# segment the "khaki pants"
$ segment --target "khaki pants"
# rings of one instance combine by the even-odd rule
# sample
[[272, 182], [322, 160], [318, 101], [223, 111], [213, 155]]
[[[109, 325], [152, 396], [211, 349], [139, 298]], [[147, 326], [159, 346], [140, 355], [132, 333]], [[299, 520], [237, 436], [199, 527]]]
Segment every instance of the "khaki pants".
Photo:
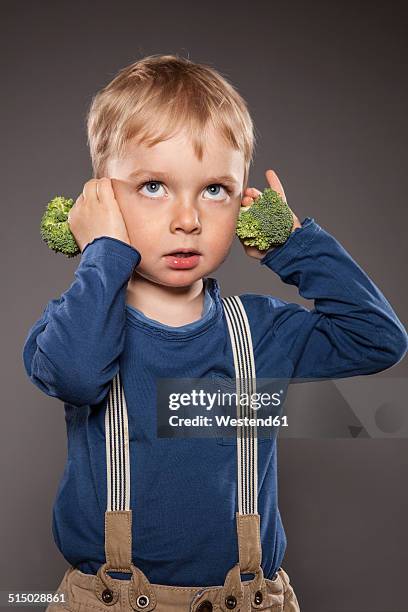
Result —
[[[56, 593], [64, 594], [65, 603], [52, 603], [46, 608], [46, 612], [109, 612], [130, 612], [148, 610], [153, 610], [157, 612], [190, 612], [194, 609], [198, 612], [209, 612], [235, 610], [235, 612], [252, 612], [256, 610], [261, 610], [265, 612], [300, 612], [299, 604], [293, 589], [289, 581], [289, 577], [282, 567], [278, 570], [274, 580], [265, 579], [267, 594], [260, 603], [256, 603], [256, 591], [249, 586], [257, 579], [242, 582], [244, 595], [241, 607], [229, 608], [222, 596], [222, 586], [207, 587], [185, 587], [151, 584], [157, 602], [153, 609], [151, 605], [143, 607], [144, 600], [139, 600], [139, 605], [134, 598], [132, 604], [129, 590], [130, 580], [112, 579], [120, 594], [118, 600], [113, 605], [103, 604], [96, 594], [96, 576], [84, 573], [70, 566], [66, 571]], [[199, 597], [200, 603], [196, 604]]]

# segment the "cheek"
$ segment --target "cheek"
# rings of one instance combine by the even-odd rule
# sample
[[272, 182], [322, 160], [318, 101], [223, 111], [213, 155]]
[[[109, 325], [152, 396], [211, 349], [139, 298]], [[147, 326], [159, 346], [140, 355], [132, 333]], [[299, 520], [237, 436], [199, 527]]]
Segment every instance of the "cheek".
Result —
[[142, 250], [147, 251], [152, 250], [152, 247], [157, 247], [160, 243], [160, 234], [155, 223], [144, 223], [143, 220], [138, 217], [136, 219], [133, 215], [131, 222], [126, 222], [129, 237], [133, 244], [138, 244]]
[[150, 215], [146, 214], [142, 207], [138, 207], [133, 198], [128, 198], [123, 201], [122, 214], [126, 224], [128, 232], [144, 234], [154, 234], [155, 225], [152, 221]]
[[236, 227], [238, 217], [241, 206], [239, 202], [238, 204], [228, 210], [226, 215], [225, 215], [222, 220], [221, 226], [224, 232], [230, 234], [234, 235]]
[[158, 252], [158, 247], [156, 246], [161, 244], [157, 236], [152, 230], [148, 231], [138, 223], [127, 225], [128, 233], [131, 245], [137, 249], [141, 253], [142, 261], [140, 265], [140, 269], [144, 269], [145, 265], [153, 259], [154, 259]]
[[224, 219], [222, 223], [212, 224], [212, 242], [217, 245], [217, 251], [224, 251], [229, 248], [233, 240], [235, 235], [236, 221], [235, 217], [228, 216], [228, 217]]

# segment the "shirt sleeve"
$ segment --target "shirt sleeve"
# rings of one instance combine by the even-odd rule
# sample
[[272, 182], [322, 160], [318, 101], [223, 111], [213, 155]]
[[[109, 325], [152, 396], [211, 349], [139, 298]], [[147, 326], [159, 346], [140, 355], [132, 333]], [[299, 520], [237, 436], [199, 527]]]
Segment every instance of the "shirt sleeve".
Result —
[[259, 263], [275, 271], [285, 283], [297, 286], [301, 297], [314, 300], [314, 308], [310, 310], [298, 304], [287, 302], [267, 295], [269, 311], [273, 319], [274, 337], [294, 366], [293, 378], [303, 379], [347, 377], [374, 373], [387, 369], [402, 360], [407, 351], [408, 337], [406, 330], [384, 295], [340, 243], [311, 218], [306, 217], [299, 228], [294, 231], [285, 243], [266, 253]]
[[48, 395], [78, 406], [94, 404], [102, 400], [119, 368], [119, 357], [125, 347], [126, 295], [127, 285], [134, 268], [142, 260], [139, 251], [119, 239], [103, 236], [88, 243], [82, 252], [80, 263], [75, 272], [75, 279], [69, 288], [60, 298], [51, 300], [47, 305], [41, 317], [31, 328], [25, 341], [22, 354], [25, 369], [31, 381], [41, 390]]

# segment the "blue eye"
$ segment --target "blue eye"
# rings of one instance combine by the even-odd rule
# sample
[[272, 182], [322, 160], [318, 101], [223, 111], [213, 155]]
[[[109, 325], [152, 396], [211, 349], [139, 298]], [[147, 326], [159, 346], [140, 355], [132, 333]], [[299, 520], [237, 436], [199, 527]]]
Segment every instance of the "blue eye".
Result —
[[[230, 191], [225, 185], [221, 184], [212, 184], [207, 187], [208, 190], [212, 190], [215, 188], [218, 189], [221, 187], [228, 195], [230, 192]], [[220, 190], [216, 193], [215, 194], [213, 190], [212, 192], [212, 195], [218, 195], [220, 194]]]
[[[209, 190], [212, 189], [221, 187], [221, 185], [217, 184], [213, 184], [208, 187]], [[214, 191], [212, 191], [212, 195], [217, 195], [217, 193], [214, 194]]]
[[152, 180], [144, 183], [141, 187], [142, 189], [145, 187], [154, 185], [155, 187], [152, 191], [148, 191], [149, 196], [150, 195], [153, 195], [158, 193], [159, 187], [162, 183], [160, 181], [156, 181]]
[[[139, 191], [141, 191], [142, 195], [149, 197], [153, 196], [159, 193], [160, 186], [162, 186], [162, 182], [154, 179], [149, 179], [151, 180], [146, 181], [140, 186]], [[211, 190], [211, 194], [216, 196], [220, 195], [220, 188], [224, 189], [224, 190], [228, 195], [231, 191], [226, 185], [220, 184], [211, 184], [205, 189]], [[144, 193], [142, 191], [145, 187], [149, 189]]]

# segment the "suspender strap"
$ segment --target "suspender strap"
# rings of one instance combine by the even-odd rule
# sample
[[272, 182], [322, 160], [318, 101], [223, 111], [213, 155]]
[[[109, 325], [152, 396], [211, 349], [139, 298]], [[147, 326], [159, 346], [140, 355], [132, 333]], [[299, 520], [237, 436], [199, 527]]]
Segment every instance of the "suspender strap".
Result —
[[155, 597], [143, 573], [132, 565], [132, 511], [130, 507], [130, 472], [128, 418], [127, 405], [119, 371], [111, 382], [105, 413], [105, 431], [107, 490], [107, 508], [105, 512], [105, 550], [106, 562], [100, 566], [97, 572], [95, 583], [95, 591], [99, 600], [107, 606], [113, 606], [120, 600], [120, 591], [113, 579], [107, 572], [126, 572], [135, 575], [141, 576], [143, 587], [151, 603], [145, 612], [149, 612], [155, 604]]
[[107, 470], [107, 509], [105, 513], [105, 550], [106, 560], [112, 571], [120, 571], [131, 572], [129, 567], [132, 559], [132, 532], [131, 528], [132, 520], [132, 513], [130, 509], [130, 472], [129, 449], [128, 418], [126, 401], [119, 371], [112, 382], [109, 394], [105, 415], [106, 464]]
[[[240, 569], [241, 573], [251, 573], [257, 571], [261, 563], [260, 517], [258, 513], [258, 468], [257, 464], [258, 452], [257, 425], [237, 426], [237, 453], [238, 511], [236, 515]], [[236, 378], [237, 406], [237, 418], [253, 417], [250, 407], [251, 403], [245, 405], [239, 400], [241, 393], [248, 394], [249, 399], [256, 390], [256, 374], [250, 325], [244, 306], [239, 296], [229, 296], [222, 299], [232, 346]]]
[[128, 419], [126, 400], [120, 378], [119, 371], [113, 380], [111, 387], [106, 408], [105, 417], [106, 459], [107, 465], [107, 511], [130, 510], [130, 473]]

